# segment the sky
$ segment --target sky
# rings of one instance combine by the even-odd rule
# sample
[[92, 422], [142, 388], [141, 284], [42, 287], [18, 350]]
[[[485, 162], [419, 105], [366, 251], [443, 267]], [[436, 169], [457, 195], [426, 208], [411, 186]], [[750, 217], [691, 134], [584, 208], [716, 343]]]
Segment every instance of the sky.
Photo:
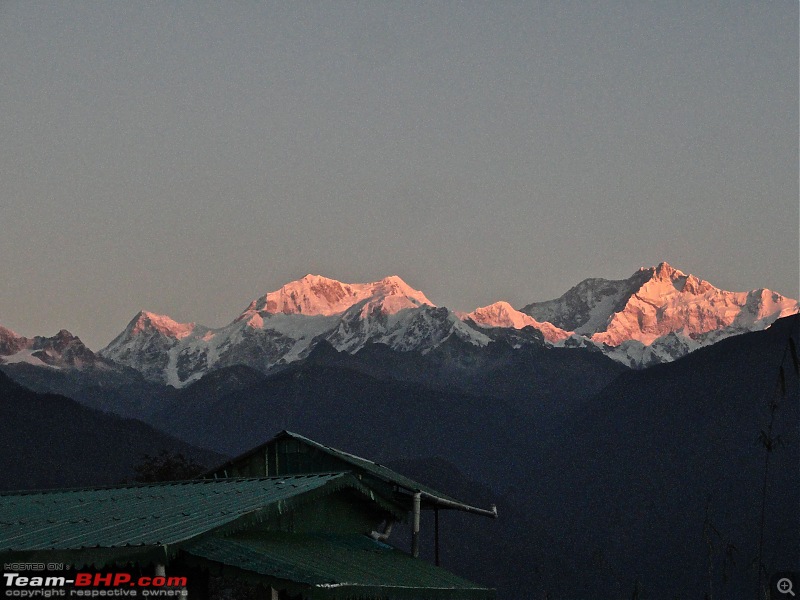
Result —
[[734, 292], [766, 287], [797, 299], [800, 262], [798, 199], [798, 3], [794, 0], [763, 2], [412, 2], [122, 2], [3, 0], [0, 11], [0, 324], [29, 337], [69, 329], [96, 351], [112, 340], [141, 308], [217, 328], [230, 322], [255, 298], [311, 272], [347, 282], [366, 282], [397, 274], [437, 304], [466, 311], [504, 299], [517, 306], [558, 297], [587, 276], [620, 279], [663, 261]]

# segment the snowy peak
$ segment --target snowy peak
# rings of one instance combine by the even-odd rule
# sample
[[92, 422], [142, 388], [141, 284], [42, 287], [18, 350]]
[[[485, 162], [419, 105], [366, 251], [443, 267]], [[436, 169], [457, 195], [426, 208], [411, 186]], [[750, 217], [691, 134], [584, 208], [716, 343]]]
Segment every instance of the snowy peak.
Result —
[[[688, 275], [663, 261], [659, 266], [639, 269], [639, 274], [649, 274], [648, 279], [643, 283], [638, 293], [639, 297], [645, 295], [649, 292], [654, 295], [671, 293], [670, 284], [676, 292], [697, 295], [701, 295], [711, 291], [721, 291], [707, 281], [701, 279], [692, 274]], [[637, 276], [635, 275], [627, 281], [631, 281]], [[665, 284], [665, 286], [658, 285]]]
[[148, 379], [180, 387], [198, 379], [212, 369], [242, 364], [266, 372], [274, 367], [304, 358], [320, 340], [328, 340], [339, 350], [355, 351], [366, 343], [378, 342], [421, 351], [433, 347], [451, 334], [460, 336], [477, 344], [486, 344], [487, 338], [454, 318], [452, 323], [446, 319], [450, 312], [428, 314], [423, 311], [438, 311], [423, 294], [407, 285], [401, 278], [394, 276], [364, 284], [348, 284], [317, 275], [310, 274], [254, 301], [239, 317], [224, 327], [212, 329], [200, 325], [179, 323], [166, 316], [142, 311], [136, 315], [123, 332], [101, 351], [103, 356], [138, 370]]
[[328, 315], [345, 311], [352, 303], [351, 299], [357, 294], [352, 287], [332, 279], [316, 275], [309, 274], [298, 280], [288, 283], [276, 291], [267, 293], [264, 297], [255, 301], [248, 307], [248, 311], [289, 314]]
[[102, 362], [92, 351], [87, 348], [79, 338], [68, 331], [62, 329], [54, 336], [49, 338], [36, 336], [31, 346], [34, 351], [32, 355], [48, 365], [56, 367], [72, 367], [79, 368], [98, 365]]
[[685, 294], [697, 296], [712, 291], [720, 291], [708, 282], [693, 275], [688, 275], [662, 261], [658, 266], [640, 270], [639, 273], [650, 274], [649, 278], [644, 282], [635, 294], [641, 298], [650, 298], [658, 301], [677, 294]]
[[673, 267], [668, 262], [662, 262], [654, 267], [640, 269], [640, 272], [652, 273], [652, 279], [660, 281], [669, 282], [678, 280], [682, 278], [684, 279], [687, 277], [685, 273]]
[[754, 308], [754, 316], [758, 319], [772, 318], [772, 321], [800, 312], [800, 302], [785, 297], [777, 293], [767, 289], [762, 288], [748, 293], [747, 300], [747, 305]]
[[571, 334], [547, 322], [541, 323], [530, 316], [515, 309], [508, 302], [500, 301], [488, 306], [479, 308], [463, 316], [470, 320], [480, 327], [487, 328], [506, 328], [521, 329], [530, 326], [540, 331], [548, 342], [554, 343], [568, 338]]
[[610, 280], [599, 278], [589, 278], [579, 283], [557, 299], [529, 304], [519, 310], [540, 322], [548, 322], [565, 331], [573, 331], [582, 335], [589, 335], [605, 329], [611, 316], [623, 308], [628, 300], [643, 284], [651, 279], [656, 267], [646, 269], [641, 269], [625, 280]]
[[655, 267], [643, 271], [652, 273], [636, 292], [629, 297], [622, 308], [609, 316], [607, 327], [594, 333], [591, 338], [595, 342], [616, 346], [632, 340], [648, 346], [666, 336], [677, 334], [694, 341], [712, 332], [719, 332], [716, 339], [749, 330], [766, 328], [779, 317], [796, 313], [800, 308], [797, 301], [785, 298], [779, 294], [763, 289], [750, 292], [730, 292], [717, 288], [710, 283], [693, 275], [687, 275], [664, 262]]
[[309, 274], [299, 280], [287, 284], [276, 291], [267, 293], [264, 297], [252, 302], [240, 318], [249, 317], [252, 313], [293, 314], [328, 316], [342, 314], [352, 307], [364, 301], [373, 299], [381, 301], [387, 311], [392, 314], [402, 309], [433, 305], [422, 292], [412, 288], [397, 276], [390, 276], [376, 282], [363, 284], [349, 284], [317, 275]]
[[[655, 302], [662, 302], [667, 298], [676, 296], [684, 291], [688, 278], [683, 272], [673, 268], [665, 262], [659, 265], [645, 270], [644, 273], [650, 273], [649, 277], [633, 295], [641, 298], [645, 298]], [[692, 276], [698, 283], [700, 280]]]
[[126, 330], [130, 335], [136, 335], [158, 333], [167, 337], [178, 339], [182, 339], [188, 336], [194, 331], [195, 323], [179, 323], [167, 316], [145, 311], [140, 311], [129, 324]]
[[8, 356], [16, 353], [25, 347], [28, 340], [27, 339], [0, 325], [0, 356]]
[[155, 381], [162, 381], [164, 371], [172, 359], [169, 352], [183, 341], [189, 341], [197, 331], [194, 323], [179, 323], [167, 316], [141, 310], [120, 334], [100, 352], [100, 356], [139, 370], [145, 377]]
[[417, 306], [427, 305], [434, 306], [432, 302], [420, 291], [413, 288], [398, 276], [389, 276], [377, 282], [366, 284], [371, 296], [376, 297], [386, 297], [391, 296], [407, 298]]
[[100, 366], [105, 366], [103, 360], [98, 358], [92, 351], [88, 349], [78, 337], [63, 329], [54, 336], [50, 337], [38, 336], [31, 338], [20, 336], [8, 329], [0, 326], [0, 362], [8, 364], [25, 363], [37, 366], [43, 365], [57, 369], [68, 368], [74, 368], [81, 369], [85, 367]]
[[693, 275], [689, 275], [685, 280], [681, 291], [689, 294], [700, 295], [715, 289], [713, 285], [706, 281], [698, 278]]
[[[608, 353], [619, 360], [638, 366], [655, 361], [674, 359], [696, 348], [741, 332], [767, 328], [775, 319], [800, 312], [798, 302], [771, 291], [762, 289], [749, 292], [730, 292], [716, 288], [709, 282], [675, 268], [665, 261], [656, 266], [642, 268], [625, 280], [586, 279], [558, 299], [527, 305], [520, 311], [541, 322], [548, 322], [566, 331], [571, 330], [598, 345], [619, 349]], [[652, 352], [643, 350], [652, 347]]]

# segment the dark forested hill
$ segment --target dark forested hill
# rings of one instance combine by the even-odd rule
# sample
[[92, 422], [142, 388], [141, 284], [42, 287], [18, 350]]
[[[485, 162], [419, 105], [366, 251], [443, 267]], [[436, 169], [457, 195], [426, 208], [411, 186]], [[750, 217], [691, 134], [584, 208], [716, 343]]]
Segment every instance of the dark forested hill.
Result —
[[[563, 430], [551, 435], [542, 462], [528, 465], [521, 477], [530, 484], [511, 500], [530, 507], [530, 514], [559, 540], [559, 550], [575, 559], [575, 590], [598, 597], [630, 593], [637, 583], [652, 597], [698, 597], [712, 589], [731, 597], [753, 596], [757, 574], [762, 499], [766, 497], [762, 560], [767, 573], [800, 566], [800, 397], [790, 338], [797, 348], [799, 317], [780, 320], [769, 330], [734, 337], [670, 363], [642, 371], [625, 373], [602, 391]], [[772, 440], [768, 471], [766, 465], [765, 436]]]
[[117, 483], [133, 475], [133, 466], [140, 462], [144, 454], [156, 455], [162, 450], [182, 454], [202, 464], [215, 464], [223, 458], [221, 454], [199, 449], [157, 430], [142, 422], [123, 418], [85, 407], [70, 399], [59, 395], [35, 393], [13, 382], [4, 374], [0, 372], [0, 489], [28, 489]]

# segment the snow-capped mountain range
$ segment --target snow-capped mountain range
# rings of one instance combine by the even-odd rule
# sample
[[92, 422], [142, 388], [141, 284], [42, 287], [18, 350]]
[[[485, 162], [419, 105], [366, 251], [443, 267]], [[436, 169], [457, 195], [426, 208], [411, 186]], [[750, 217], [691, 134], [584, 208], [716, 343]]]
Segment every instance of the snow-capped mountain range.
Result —
[[369, 284], [348, 284], [316, 275], [307, 275], [255, 300], [228, 325], [216, 329], [190, 323], [179, 323], [167, 316], [141, 311], [97, 357], [81, 344], [85, 351], [71, 350], [76, 358], [63, 360], [53, 348], [65, 346], [65, 335], [74, 347], [80, 340], [60, 331], [61, 342], [47, 344], [48, 337], [28, 340], [0, 327], [0, 362], [40, 362], [53, 366], [80, 367], [98, 360], [133, 367], [151, 381], [182, 387], [218, 368], [243, 364], [263, 371], [304, 358], [323, 339], [340, 351], [354, 353], [369, 343], [382, 343], [400, 351], [428, 352], [452, 338], [481, 348], [500, 338], [513, 345], [532, 344], [557, 347], [584, 347], [601, 351], [618, 361], [635, 368], [673, 360], [696, 349], [735, 334], [767, 328], [778, 318], [800, 312], [798, 302], [765, 289], [730, 293], [663, 263], [655, 267], [643, 268], [625, 280], [586, 279], [555, 300], [530, 304], [518, 310], [503, 301], [462, 314], [434, 305], [421, 291], [415, 290], [395, 275]]
[[37, 336], [33, 338], [23, 337], [4, 327], [0, 326], [0, 363], [10, 364], [25, 363], [37, 366], [44, 366], [56, 369], [96, 367], [106, 369], [111, 369], [115, 366], [109, 361], [100, 357], [85, 346], [78, 337], [65, 330], [59, 331], [55, 336], [49, 337]]
[[673, 360], [698, 348], [740, 333], [765, 329], [777, 319], [800, 312], [800, 303], [764, 288], [745, 292], [724, 291], [693, 275], [687, 275], [664, 262], [655, 267], [641, 269], [626, 280], [586, 279], [556, 300], [530, 304], [520, 309], [523, 313], [572, 331], [578, 336], [600, 347], [614, 359], [634, 367], [640, 367]]
[[340, 351], [355, 352], [368, 343], [383, 343], [402, 351], [429, 351], [453, 335], [474, 345], [485, 346], [491, 338], [458, 318], [452, 311], [434, 306], [423, 293], [413, 289], [398, 277], [390, 277], [370, 284], [346, 284], [316, 275], [308, 275], [254, 301], [230, 324], [218, 329], [176, 322], [167, 317], [141, 311], [120, 335], [101, 351], [102, 356], [137, 369], [150, 379], [179, 387], [199, 378], [211, 369], [242, 364], [264, 371], [305, 357], [319, 340], [326, 340]]

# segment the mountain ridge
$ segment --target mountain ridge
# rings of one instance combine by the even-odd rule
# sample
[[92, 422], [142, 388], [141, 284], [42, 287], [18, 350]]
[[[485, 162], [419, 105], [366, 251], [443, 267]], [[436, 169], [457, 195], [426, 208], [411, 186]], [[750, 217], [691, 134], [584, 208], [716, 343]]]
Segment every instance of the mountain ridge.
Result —
[[0, 327], [0, 363], [24, 362], [55, 368], [111, 368], [116, 364], [138, 370], [149, 381], [181, 388], [215, 369], [242, 364], [266, 373], [306, 357], [320, 341], [326, 341], [339, 351], [357, 352], [367, 344], [382, 343], [401, 351], [427, 353], [454, 337], [480, 348], [502, 339], [516, 348], [531, 344], [553, 347], [596, 349], [628, 367], [641, 368], [670, 361], [729, 336], [769, 327], [778, 318], [800, 312], [799, 302], [763, 288], [746, 292], [728, 292], [663, 262], [653, 267], [642, 267], [625, 280], [585, 279], [557, 299], [529, 304], [517, 310], [503, 299], [465, 314], [435, 305], [423, 294], [395, 275], [370, 283], [345, 283], [312, 273], [256, 298], [229, 324], [215, 329], [194, 323], [181, 323], [165, 315], [141, 310], [117, 337], [96, 354], [86, 348], [78, 338], [64, 331], [56, 338], [24, 338]]
[[0, 490], [19, 489], [40, 489], [117, 483], [135, 475], [135, 467], [145, 454], [155, 455], [161, 450], [182, 453], [187, 457], [210, 466], [222, 460], [225, 455], [191, 445], [167, 433], [136, 419], [125, 418], [85, 406], [70, 398], [57, 394], [35, 392], [11, 379], [7, 374], [0, 372], [0, 397], [2, 401], [3, 417], [0, 422]]

